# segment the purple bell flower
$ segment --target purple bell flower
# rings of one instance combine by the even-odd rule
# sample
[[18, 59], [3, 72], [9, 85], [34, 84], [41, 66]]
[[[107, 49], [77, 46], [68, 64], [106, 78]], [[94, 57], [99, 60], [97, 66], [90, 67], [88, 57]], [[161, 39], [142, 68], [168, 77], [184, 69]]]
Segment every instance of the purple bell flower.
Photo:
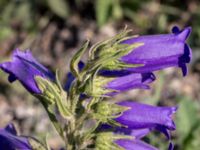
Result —
[[154, 81], [155, 79], [155, 78], [154, 74], [150, 73], [134, 73], [127, 75], [123, 76], [115, 77], [95, 76], [93, 83], [94, 83], [94, 90], [91, 91], [90, 88], [89, 82], [88, 81], [88, 86], [86, 86], [86, 95], [91, 96], [89, 95], [95, 96], [104, 95], [109, 96], [113, 96], [121, 92], [122, 92], [133, 89], [148, 89], [150, 88], [148, 84]]
[[140, 139], [144, 137], [151, 132], [151, 129], [147, 128], [143, 129], [131, 130], [131, 135], [135, 137], [136, 139]]
[[32, 150], [32, 148], [28, 141], [29, 140], [25, 137], [19, 136], [18, 137], [16, 131], [13, 125], [14, 124], [10, 124], [5, 127], [6, 128], [0, 129], [0, 149], [5, 150], [17, 150], [15, 149], [24, 150]]
[[119, 139], [121, 140], [116, 140], [115, 143], [118, 144], [118, 145], [126, 150], [158, 150], [158, 149], [140, 140], [135, 139], [131, 140], [125, 139]]
[[[104, 124], [98, 129], [102, 130], [113, 131], [115, 134], [120, 135], [118, 134], [124, 135], [128, 135], [133, 137], [133, 139], [132, 140], [128, 139], [122, 139], [114, 141], [117, 144], [122, 147], [126, 150], [156, 150], [158, 149], [142, 141], [141, 139], [150, 133], [153, 129], [151, 128], [135, 129], [131, 129], [122, 127], [118, 127], [114, 128], [112, 126], [105, 124]], [[171, 142], [170, 141], [168, 150], [173, 150], [173, 143]]]
[[19, 80], [28, 91], [32, 93], [39, 94], [41, 93], [40, 89], [38, 87], [34, 78], [36, 77], [34, 76], [41, 76], [41, 77], [53, 80], [55, 79], [53, 74], [46, 68], [42, 65], [34, 58], [29, 50], [27, 50], [24, 52], [23, 52], [18, 49], [16, 49], [13, 53], [12, 61], [8, 62], [4, 62], [0, 64], [0, 68], [9, 74], [8, 80], [11, 82], [16, 81], [14, 80]]
[[126, 126], [130, 129], [137, 129], [150, 128], [154, 128], [160, 131], [161, 131], [167, 135], [168, 134], [167, 130], [175, 130], [175, 124], [172, 119], [172, 115], [176, 112], [177, 108], [178, 107], [160, 107], [143, 104], [131, 101], [124, 101], [118, 103], [119, 105], [129, 107], [130, 109], [124, 112], [123, 113], [122, 115], [115, 119], [118, 122]]
[[143, 64], [143, 66], [129, 68], [126, 70], [138, 73], [150, 72], [170, 67], [178, 67], [182, 68], [182, 70], [184, 77], [187, 73], [187, 69], [186, 64], [190, 62], [192, 56], [190, 47], [186, 44], [186, 40], [191, 32], [191, 28], [189, 27], [188, 27], [181, 31], [177, 28], [179, 27], [174, 27], [172, 30], [173, 33], [169, 34], [157, 35], [150, 35], [134, 37], [134, 38], [123, 41], [124, 44], [133, 44], [139, 42], [143, 43], [145, 44], [133, 50], [133, 51], [126, 55], [120, 58], [121, 61], [128, 64]]
[[[115, 133], [119, 134], [128, 135], [132, 136], [137, 139], [140, 139], [144, 137], [149, 134], [152, 130], [151, 128], [136, 129], [132, 129], [121, 127], [116, 127], [114, 130]], [[112, 129], [110, 125], [109, 127], [108, 124], [106, 128], [109, 129], [109, 128]], [[105, 125], [103, 127], [105, 130]]]
[[106, 87], [104, 88], [112, 90], [116, 90], [120, 92], [125, 91], [132, 89], [148, 89], [150, 88], [148, 84], [154, 81], [156, 78], [153, 73], [142, 73], [144, 74], [137, 73], [133, 73], [125, 76], [119, 77], [118, 77], [115, 79], [107, 83], [108, 84], [104, 86]]
[[[115, 130], [115, 134], [116, 133], [120, 134], [119, 133], [127, 135], [129, 135], [133, 136], [134, 139], [133, 140], [121, 139], [114, 142], [116, 143], [120, 146], [124, 148], [126, 149], [124, 150], [158, 150], [158, 149], [142, 141], [141, 138], [145, 137], [148, 134], [153, 130], [151, 128], [137, 129], [132, 129], [132, 130], [125, 128], [118, 128]], [[174, 148], [173, 144], [171, 141], [169, 144], [168, 150], [173, 150]]]

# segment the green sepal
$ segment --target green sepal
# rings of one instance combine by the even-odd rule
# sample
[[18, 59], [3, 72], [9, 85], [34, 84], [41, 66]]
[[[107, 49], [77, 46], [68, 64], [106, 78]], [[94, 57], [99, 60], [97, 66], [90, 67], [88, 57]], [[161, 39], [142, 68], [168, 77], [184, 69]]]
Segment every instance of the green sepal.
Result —
[[48, 150], [48, 148], [44, 146], [44, 145], [37, 140], [31, 137], [28, 137], [28, 141], [31, 146], [32, 150]]
[[129, 38], [125, 36], [129, 35], [127, 34], [131, 32], [131, 30], [127, 30], [125, 26], [124, 30], [115, 36], [107, 39], [107, 40], [102, 41], [97, 43], [90, 48], [89, 53], [89, 59], [91, 60], [95, 58], [96, 52], [98, 50], [102, 48], [103, 47], [110, 47], [114, 44], [116, 43], [120, 43], [122, 41], [126, 39], [127, 39]]
[[78, 63], [79, 63], [82, 56], [87, 49], [89, 44], [89, 41], [88, 41], [80, 48], [81, 49], [77, 51], [79, 52], [75, 53], [75, 54], [71, 60], [70, 65], [70, 69], [72, 74], [80, 80], [78, 81], [81, 81], [81, 77], [79, 72]]
[[94, 112], [93, 117], [100, 121], [100, 122], [105, 123], [116, 126], [120, 126], [127, 127], [115, 121], [114, 118], [116, 118], [120, 116], [123, 112], [129, 110], [127, 109], [131, 109], [128, 107], [122, 106], [115, 104], [104, 101], [102, 101], [98, 103], [95, 109], [95, 114]]
[[115, 46], [110, 49], [112, 49], [110, 54], [104, 55], [95, 59], [89, 61], [88, 63], [90, 67], [90, 70], [89, 68], [88, 73], [95, 72], [93, 71], [100, 67], [106, 69], [119, 70], [124, 69], [130, 67], [135, 67], [143, 65], [144, 64], [127, 64], [120, 61], [119, 58], [126, 55], [132, 51], [136, 48], [143, 45], [143, 43], [135, 43], [130, 45], [126, 44], [115, 45]]
[[42, 94], [40, 94], [46, 102], [56, 105], [60, 113], [63, 118], [68, 119], [72, 116], [72, 114], [69, 109], [69, 106], [67, 104], [66, 96], [64, 91], [57, 86], [58, 85], [46, 79], [39, 76], [36, 76], [35, 79], [39, 88], [42, 92]]
[[131, 136], [116, 134], [111, 133], [113, 132], [102, 132], [98, 134], [97, 133], [97, 137], [95, 143], [95, 150], [123, 150], [125, 149], [121, 147], [114, 142], [115, 140], [124, 139], [128, 139], [132, 140], [135, 139]]
[[142, 64], [127, 64], [120, 61], [119, 58], [126, 55], [131, 52], [136, 48], [142, 45], [143, 45], [143, 43], [139, 43], [127, 44], [121, 43], [124, 41], [135, 37], [137, 36], [127, 36], [128, 34], [131, 30], [127, 30], [125, 26], [125, 29], [117, 35], [113, 37], [98, 43], [91, 47], [89, 51], [89, 61], [87, 65], [86, 65], [88, 69], [87, 73], [93, 72], [97, 68], [100, 66], [105, 69], [123, 69], [129, 67], [134, 67], [144, 65]]
[[38, 98], [44, 100], [45, 103], [50, 104], [55, 104], [54, 98], [55, 100], [55, 95], [53, 95], [52, 91], [49, 90], [53, 90], [52, 89], [48, 87], [48, 82], [44, 82], [43, 80], [44, 79], [38, 76], [36, 76], [35, 79], [37, 83], [37, 85], [40, 90], [42, 94], [36, 94], [36, 97], [40, 97]]
[[92, 76], [94, 77], [89, 78], [87, 82], [84, 86], [84, 90], [85, 94], [90, 96], [97, 97], [102, 97], [100, 96], [106, 97], [110, 97], [105, 95], [108, 93], [115, 92], [118, 92], [115, 90], [107, 89], [104, 87], [108, 84], [107, 83], [111, 82], [114, 78], [105, 77], [96, 75]]

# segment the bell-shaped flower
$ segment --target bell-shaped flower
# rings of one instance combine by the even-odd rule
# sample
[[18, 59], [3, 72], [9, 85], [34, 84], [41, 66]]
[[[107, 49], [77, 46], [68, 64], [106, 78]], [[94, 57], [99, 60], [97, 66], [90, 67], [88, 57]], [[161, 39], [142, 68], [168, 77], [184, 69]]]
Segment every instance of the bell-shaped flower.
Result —
[[13, 125], [11, 124], [10, 124], [5, 127], [6, 128], [0, 129], [0, 148], [3, 150], [14, 150], [18, 149], [23, 150], [31, 150], [32, 148], [30, 144], [29, 143], [28, 139], [26, 137], [18, 136], [17, 135], [16, 131]]
[[[142, 141], [142, 138], [149, 134], [152, 130], [151, 128], [135, 129], [130, 129], [122, 127], [113, 127], [109, 125], [105, 124], [104, 124], [98, 129], [102, 131], [107, 131], [107, 132], [111, 131], [115, 133], [117, 135], [131, 136], [133, 138], [131, 139], [123, 139], [125, 138], [115, 140], [114, 143], [115, 143], [121, 147], [126, 150], [156, 150], [158, 149], [149, 144]], [[173, 144], [171, 141], [169, 144], [168, 150], [173, 150]]]
[[119, 102], [118, 105], [128, 107], [129, 109], [125, 111], [117, 118], [115, 118], [115, 120], [123, 125], [127, 126], [130, 129], [138, 129], [149, 128], [153, 128], [157, 129], [161, 131], [166, 129], [171, 130], [175, 130], [175, 124], [173, 120], [172, 119], [172, 115], [176, 112], [177, 108], [178, 107], [163, 107], [153, 106], [136, 102], [130, 101], [122, 101], [124, 102]]
[[17, 49], [13, 52], [12, 61], [0, 63], [0, 68], [4, 71], [9, 74], [8, 80], [11, 82], [16, 81], [14, 80], [19, 80], [28, 91], [35, 94], [40, 94], [41, 92], [37, 85], [35, 80], [35, 76], [40, 76], [43, 78], [54, 80], [54, 75], [46, 68], [42, 65], [34, 58], [29, 50], [27, 50], [23, 52], [18, 49]]
[[148, 84], [152, 82], [156, 79], [153, 73], [145, 73], [141, 74], [137, 73], [134, 73], [124, 76], [116, 78], [113, 80], [109, 82], [105, 85], [105, 88], [108, 89], [120, 91], [126, 91], [132, 89], [149, 89], [149, 85]]
[[[126, 140], [122, 139], [118, 141], [115, 142], [117, 143], [123, 147], [127, 148], [127, 150], [132, 147], [133, 149], [133, 150], [135, 150], [137, 147], [137, 150], [144, 150], [142, 149], [146, 150], [151, 149], [149, 150], [154, 149], [152, 150], [156, 149], [156, 148], [142, 141], [141, 139], [150, 133], [153, 129], [153, 128], [134, 129], [130, 129], [121, 127], [118, 127], [113, 131], [118, 134], [129, 135], [133, 137], [135, 139], [133, 140]], [[169, 145], [168, 150], [173, 150], [174, 147], [172, 142], [169, 142]], [[170, 139], [170, 133], [167, 133], [166, 135], [168, 139], [169, 141]], [[125, 144], [129, 143], [128, 145], [127, 145]], [[166, 129], [165, 129], [165, 130], [169, 131]], [[130, 145], [130, 147], [128, 146], [129, 145]], [[131, 150], [132, 150], [132, 149], [130, 149]]]
[[190, 47], [186, 44], [186, 40], [189, 36], [191, 29], [192, 28], [188, 27], [181, 31], [177, 28], [179, 27], [174, 27], [171, 34], [153, 35], [140, 36], [131, 38], [122, 42], [124, 44], [144, 43], [140, 46], [134, 49], [126, 55], [120, 58], [121, 61], [128, 64], [141, 64], [144, 66], [132, 67], [126, 70], [139, 73], [150, 72], [170, 67], [178, 67], [182, 68], [183, 75], [187, 75], [187, 70], [186, 63], [190, 62], [192, 56]]
[[135, 139], [133, 140], [126, 139], [122, 139], [120, 140], [116, 140], [115, 143], [117, 144], [125, 150], [158, 150], [158, 149], [149, 144], [146, 143], [140, 140]]
[[[101, 133], [97, 135], [97, 139], [95, 143], [95, 148], [100, 149], [110, 149], [123, 150], [121, 149], [128, 150], [159, 150], [151, 145], [144, 142], [137, 137], [133, 137], [121, 134], [114, 133], [110, 132], [101, 132]], [[144, 135], [144, 133], [141, 129], [137, 134], [138, 135]], [[140, 131], [142, 132], [140, 133], [139, 133]]]
[[[133, 89], [149, 89], [149, 85], [147, 85], [155, 80], [155, 77], [153, 73], [133, 73], [124, 76], [114, 77], [99, 76], [99, 75], [94, 77], [93, 80], [93, 82], [88, 81], [88, 83], [85, 88], [86, 93], [87, 95], [98, 96], [103, 95], [112, 96], [118, 93]], [[91, 86], [90, 83], [94, 84], [93, 85], [93, 90], [91, 90]]]

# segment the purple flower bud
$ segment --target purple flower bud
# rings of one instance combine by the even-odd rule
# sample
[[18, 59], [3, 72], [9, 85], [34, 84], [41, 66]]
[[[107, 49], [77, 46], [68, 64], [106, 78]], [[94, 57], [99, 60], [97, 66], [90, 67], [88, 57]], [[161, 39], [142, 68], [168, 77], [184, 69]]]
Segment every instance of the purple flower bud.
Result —
[[135, 137], [136, 139], [140, 139], [144, 137], [145, 136], [150, 133], [151, 129], [147, 128], [143, 129], [131, 130], [131, 135]]
[[54, 80], [54, 75], [46, 68], [42, 65], [34, 58], [29, 50], [24, 51], [26, 52], [19, 51], [21, 50], [16, 49], [13, 53], [12, 61], [8, 62], [4, 62], [0, 64], [0, 68], [9, 74], [8, 80], [11, 82], [16, 81], [14, 80], [19, 80], [27, 90], [31, 92], [31, 93], [40, 94], [41, 92], [36, 83], [34, 78], [36, 77], [34, 76], [40, 76], [44, 78], [48, 78], [49, 79]]
[[114, 142], [126, 150], [158, 150], [158, 149], [140, 140], [134, 139], [135, 140], [121, 139], [119, 140], [117, 140]]
[[[140, 140], [142, 138], [148, 134], [150, 133], [151, 129], [149, 128], [140, 129], [132, 130], [125, 128], [118, 128], [117, 131], [118, 133], [121, 132], [124, 134], [133, 136], [134, 140], [125, 140], [123, 139], [116, 141], [116, 143], [125, 148], [126, 148], [126, 150], [135, 150], [137, 148], [137, 150], [151, 150], [153, 148], [153, 150], [157, 148], [153, 147], [152, 146]], [[173, 150], [174, 148], [174, 146], [172, 142], [170, 142], [169, 145], [168, 150]], [[140, 147], [137, 147], [138, 145]], [[131, 148], [132, 145], [132, 149]]]
[[124, 44], [133, 44], [139, 42], [139, 43], [143, 43], [145, 44], [133, 50], [133, 51], [126, 55], [122, 57], [121, 56], [121, 61], [130, 64], [143, 64], [143, 66], [129, 68], [126, 70], [139, 73], [150, 72], [170, 67], [181, 67], [182, 69], [183, 75], [187, 75], [187, 70], [186, 63], [190, 62], [192, 56], [190, 47], [186, 44], [186, 40], [191, 32], [191, 28], [189, 27], [188, 27], [181, 31], [176, 27], [175, 26], [172, 30], [173, 33], [169, 34], [157, 35], [151, 35], [134, 37], [134, 38], [123, 41]]
[[149, 89], [149, 85], [147, 85], [155, 80], [155, 77], [153, 73], [142, 73], [144, 74], [137, 73], [133, 73], [125, 76], [119, 77], [118, 77], [115, 79], [107, 83], [108, 84], [104, 86], [106, 87], [104, 88], [114, 90], [120, 91], [119, 92], [128, 90], [133, 89]]
[[[120, 146], [126, 149], [127, 150], [136, 150], [134, 149], [141, 150], [148, 150], [153, 148], [154, 149], [152, 150], [157, 149], [148, 144], [143, 142], [141, 139], [142, 138], [146, 136], [148, 134], [154, 129], [152, 128], [148, 128], [136, 129], [132, 129], [121, 127], [113, 127], [109, 125], [105, 124], [104, 124], [98, 129], [100, 130], [113, 131], [115, 134], [120, 135], [118, 134], [124, 135], [128, 135], [133, 137], [135, 139], [131, 140], [124, 139], [116, 140], [115, 143], [116, 143]], [[168, 150], [173, 150], [173, 144], [174, 143], [170, 142]]]
[[3, 150], [14, 150], [18, 149], [23, 150], [31, 150], [32, 148], [28, 141], [29, 140], [25, 137], [19, 136], [17, 136], [16, 131], [13, 125], [11, 124], [7, 125], [4, 129], [0, 129], [0, 148]]
[[126, 126], [130, 129], [134, 129], [151, 128], [155, 128], [163, 132], [163, 131], [166, 132], [166, 129], [171, 130], [175, 130], [175, 124], [172, 119], [172, 115], [176, 112], [177, 108], [178, 107], [160, 107], [148, 105], [130, 101], [125, 101], [118, 103], [118, 104], [122, 106], [126, 106], [130, 108], [129, 110], [123, 112], [123, 114], [119, 117], [115, 119], [117, 121], [122, 124]]
[[151, 132], [152, 129], [148, 128], [138, 129], [131, 129], [122, 127], [118, 127], [113, 131], [116, 133], [121, 134], [130, 135], [137, 139], [140, 139], [144, 137]]
[[155, 76], [151, 73], [133, 73], [128, 75], [123, 76], [115, 77], [95, 76], [93, 82], [93, 88], [96, 90], [91, 90], [91, 86], [90, 83], [92, 82], [88, 82], [87, 86], [85, 86], [85, 90], [87, 95], [98, 96], [103, 95], [112, 96], [118, 93], [133, 89], [149, 89], [149, 85], [147, 85], [155, 80]]
[[[114, 132], [117, 133], [119, 133], [133, 136], [138, 139], [139, 139], [145, 136], [153, 130], [158, 130], [158, 131], [163, 133], [167, 138], [169, 140], [171, 139], [171, 135], [170, 134], [169, 129], [167, 129], [167, 127], [161, 125], [157, 125], [156, 127], [145, 128], [139, 129], [132, 129], [128, 128], [120, 127], [115, 128]], [[103, 128], [105, 129], [105, 127], [108, 128], [112, 128], [110, 126], [106, 127], [104, 124]]]

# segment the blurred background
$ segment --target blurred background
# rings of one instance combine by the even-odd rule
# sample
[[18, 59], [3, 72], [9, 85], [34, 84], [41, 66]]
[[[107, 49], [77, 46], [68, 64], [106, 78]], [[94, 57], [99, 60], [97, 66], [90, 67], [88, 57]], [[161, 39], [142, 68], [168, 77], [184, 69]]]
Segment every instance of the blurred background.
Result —
[[[15, 48], [19, 48], [23, 50], [30, 49], [36, 58], [47, 67], [53, 71], [59, 68], [63, 85], [66, 80], [66, 74], [69, 70], [69, 61], [72, 56], [83, 43], [86, 39], [90, 39], [92, 45], [98, 41], [114, 35], [124, 28], [126, 24], [129, 29], [133, 30], [132, 34], [148, 34], [169, 33], [174, 24], [182, 28], [190, 25], [193, 30], [188, 42], [193, 51], [193, 58], [189, 68], [189, 75], [183, 78], [180, 70], [171, 68], [165, 70], [157, 73], [157, 81], [152, 84], [152, 89], [147, 91], [135, 90], [127, 92], [117, 97], [120, 99], [131, 99], [151, 104], [163, 106], [164, 105], [170, 106], [179, 105], [179, 109], [174, 118], [177, 125], [177, 130], [171, 134], [177, 150], [200, 150], [200, 0], [0, 0], [0, 62], [9, 59], [12, 52]], [[53, 148], [57, 149], [63, 145], [62, 141], [57, 135], [40, 103], [32, 96], [17, 82], [10, 84], [7, 80], [7, 75], [0, 71], [0, 127], [4, 127], [8, 122], [13, 122], [21, 134], [34, 136], [41, 140], [44, 140], [48, 131], [48, 141]], [[163, 150], [167, 149], [167, 139], [162, 135], [155, 132], [148, 136], [145, 140]]]

